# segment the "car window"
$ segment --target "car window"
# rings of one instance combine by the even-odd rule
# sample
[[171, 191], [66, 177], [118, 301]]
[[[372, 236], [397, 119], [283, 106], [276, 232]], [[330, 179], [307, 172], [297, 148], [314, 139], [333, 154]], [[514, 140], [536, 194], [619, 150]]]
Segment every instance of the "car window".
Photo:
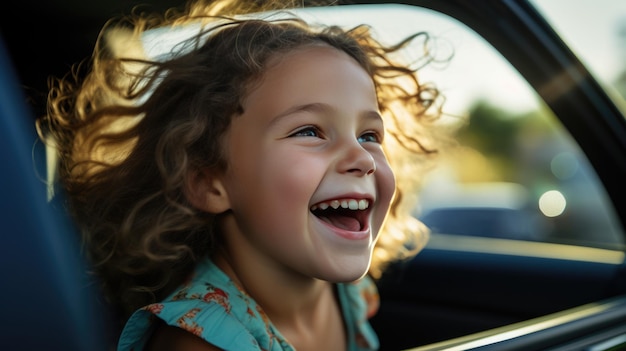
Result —
[[[586, 0], [531, 0], [532, 4], [538, 9], [560, 36], [592, 72], [610, 93], [615, 102], [625, 111], [626, 103], [626, 2], [619, 0], [603, 0], [599, 3]], [[580, 25], [584, 22], [593, 25]], [[565, 7], [569, 11], [562, 11]]]
[[370, 24], [384, 40], [393, 40], [418, 31], [428, 31], [434, 39], [430, 43], [435, 55], [445, 60], [427, 66], [420, 72], [422, 80], [435, 82], [445, 96], [445, 120], [459, 125], [457, 147], [444, 153], [436, 168], [427, 175], [419, 197], [419, 204], [414, 214], [430, 227], [434, 236], [444, 234], [511, 239], [618, 249], [624, 247], [624, 235], [607, 194], [585, 155], [558, 119], [519, 73], [488, 43], [465, 25], [452, 18], [431, 10], [401, 5], [360, 5], [357, 10], [348, 6], [330, 10], [308, 10], [305, 14], [325, 23], [329, 21], [343, 25]]

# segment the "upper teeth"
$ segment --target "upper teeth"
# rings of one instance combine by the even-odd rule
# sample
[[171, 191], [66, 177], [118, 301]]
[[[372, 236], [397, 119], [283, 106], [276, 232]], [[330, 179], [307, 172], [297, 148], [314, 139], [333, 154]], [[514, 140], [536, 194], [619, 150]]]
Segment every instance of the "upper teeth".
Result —
[[340, 200], [334, 200], [326, 202], [322, 202], [312, 206], [311, 209], [313, 211], [318, 209], [322, 210], [326, 210], [330, 207], [336, 209], [340, 207], [344, 209], [357, 210], [366, 210], [369, 206], [369, 200], [363, 199], [358, 200], [354, 199], [342, 199]]

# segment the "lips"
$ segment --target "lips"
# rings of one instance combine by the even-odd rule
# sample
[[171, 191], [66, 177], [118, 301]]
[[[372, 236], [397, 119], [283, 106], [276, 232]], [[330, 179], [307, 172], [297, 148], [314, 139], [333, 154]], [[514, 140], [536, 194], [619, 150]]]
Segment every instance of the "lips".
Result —
[[318, 218], [330, 225], [345, 231], [354, 232], [359, 232], [367, 230], [370, 200], [366, 199], [346, 198], [341, 199], [336, 199], [320, 202], [312, 206], [310, 210]]

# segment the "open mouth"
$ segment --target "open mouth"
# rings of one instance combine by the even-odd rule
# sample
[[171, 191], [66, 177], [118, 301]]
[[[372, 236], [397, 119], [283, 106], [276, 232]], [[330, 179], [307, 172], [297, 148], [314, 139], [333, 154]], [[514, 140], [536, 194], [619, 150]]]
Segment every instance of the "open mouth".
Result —
[[367, 228], [367, 221], [369, 210], [370, 200], [364, 199], [347, 199], [338, 199], [321, 202], [314, 205], [310, 209], [312, 213], [323, 221], [333, 226], [343, 230], [355, 232], [362, 231]]

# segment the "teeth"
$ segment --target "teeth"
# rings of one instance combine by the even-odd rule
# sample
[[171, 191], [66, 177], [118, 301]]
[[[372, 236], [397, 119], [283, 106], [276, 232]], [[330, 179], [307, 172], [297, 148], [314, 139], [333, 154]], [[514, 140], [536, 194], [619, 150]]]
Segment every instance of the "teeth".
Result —
[[344, 209], [357, 210], [366, 210], [369, 206], [369, 200], [363, 199], [358, 200], [354, 199], [343, 199], [339, 200], [333, 200], [329, 202], [322, 202], [318, 204], [311, 207], [311, 210], [318, 210], [316, 209], [325, 210], [331, 207], [334, 209], [338, 209], [340, 207]]
[[359, 201], [358, 206], [359, 210], [364, 210], [368, 208], [369, 206], [369, 201], [363, 199]]

